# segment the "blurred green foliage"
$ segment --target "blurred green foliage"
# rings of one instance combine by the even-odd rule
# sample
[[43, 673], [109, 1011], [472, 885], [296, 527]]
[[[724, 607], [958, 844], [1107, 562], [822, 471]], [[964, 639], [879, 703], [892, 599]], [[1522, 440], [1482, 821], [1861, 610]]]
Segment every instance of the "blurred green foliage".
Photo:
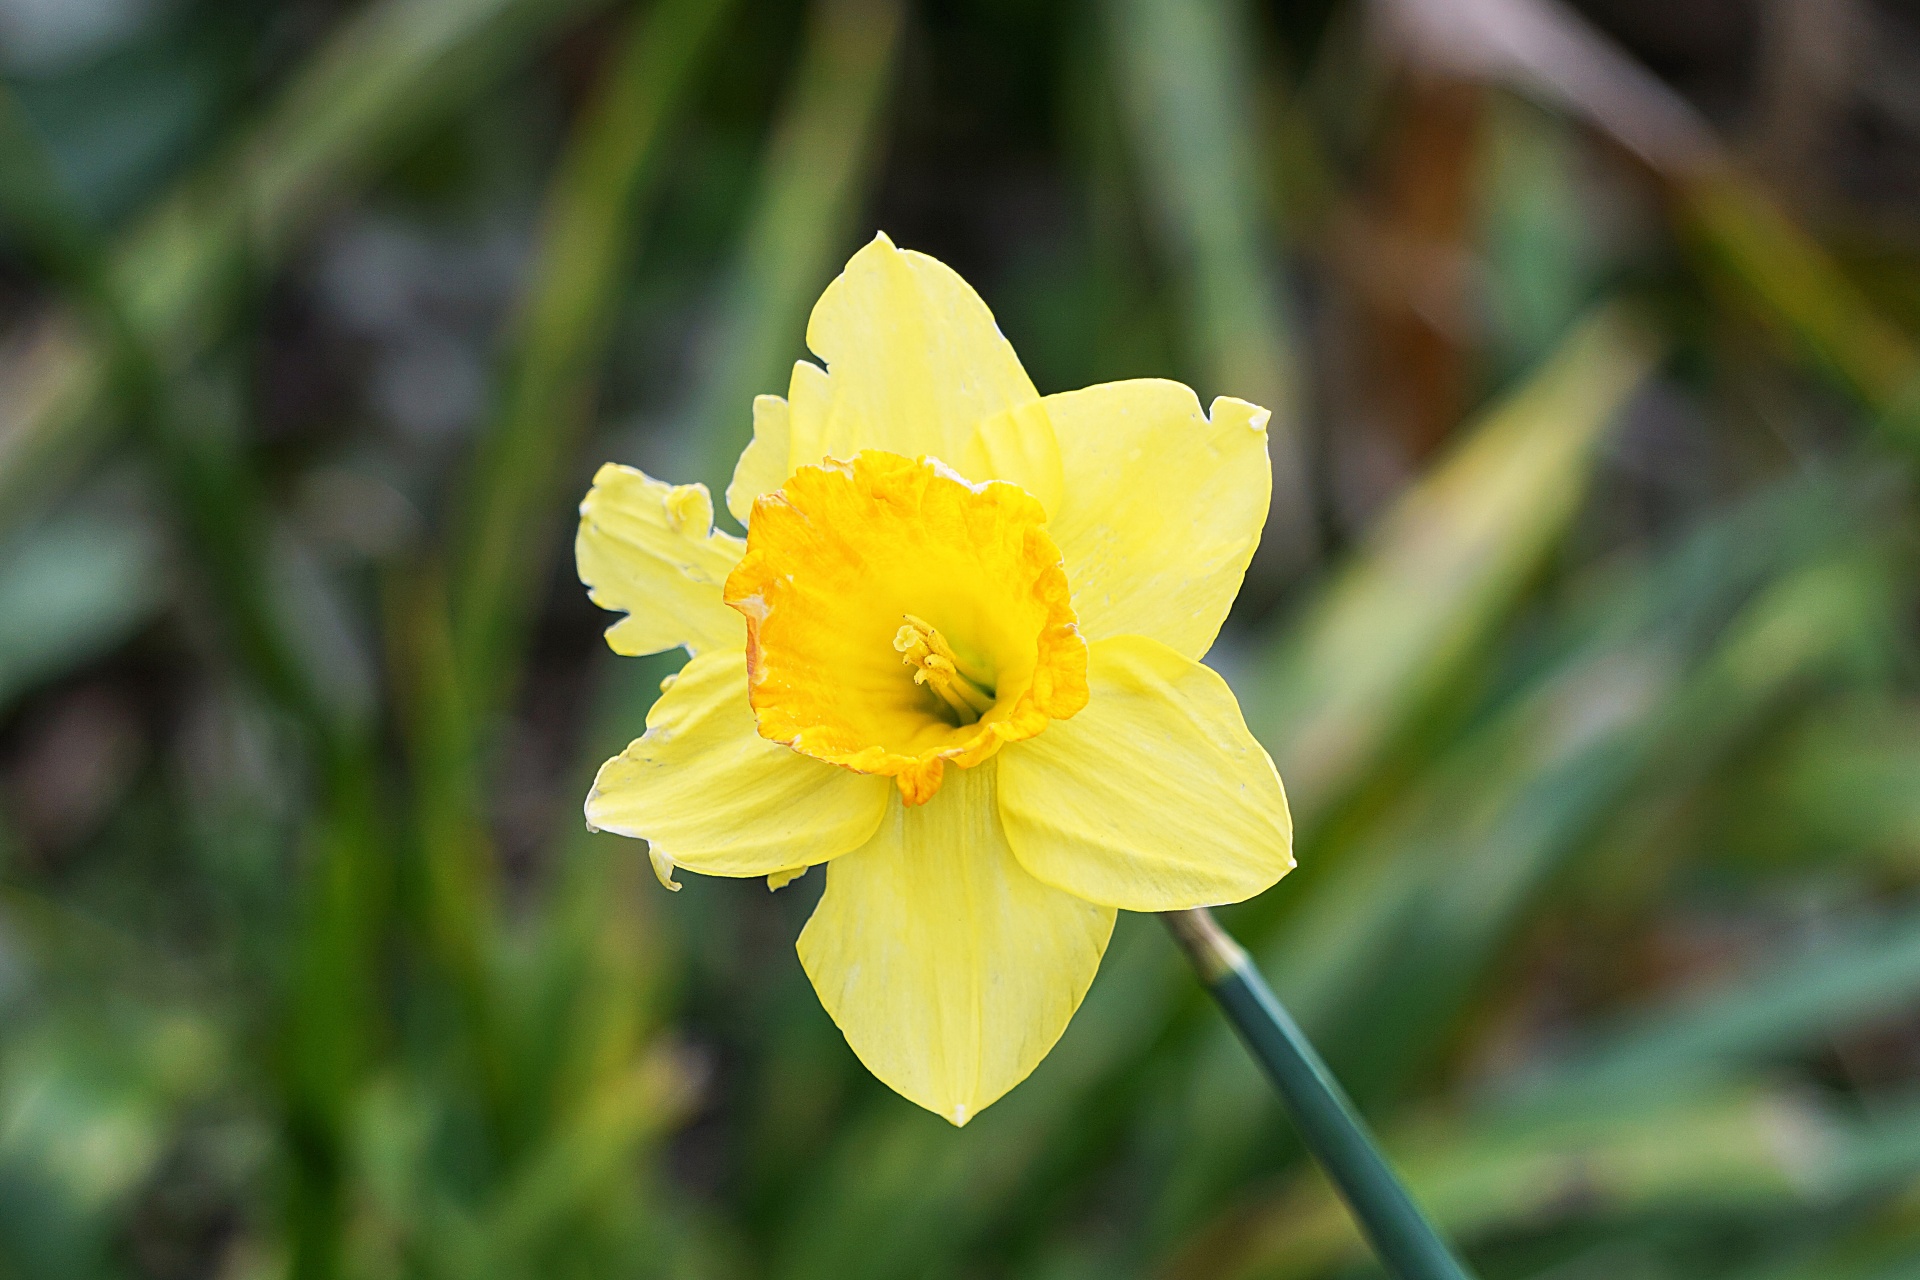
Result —
[[[1546, 0], [1252, 6], [1221, 0], [905, 3], [900, 0], [407, 0], [0, 2], [0, 1273], [0, 1277], [289, 1278], [1367, 1276], [1365, 1250], [1156, 922], [1124, 918], [1086, 1006], [1034, 1077], [960, 1132], [873, 1083], [813, 999], [790, 948], [820, 877], [783, 889], [697, 879], [669, 900], [632, 843], [584, 832], [578, 809], [595, 765], [636, 734], [670, 659], [613, 660], [567, 559], [568, 511], [604, 457], [722, 487], [759, 391], [781, 391], [813, 297], [873, 228], [949, 260], [982, 290], [1044, 389], [1162, 374], [1275, 406], [1276, 518], [1216, 655], [1290, 786], [1301, 870], [1227, 917], [1486, 1277], [1888, 1280], [1920, 1270], [1920, 711], [1911, 464], [1920, 393], [1918, 186], [1920, 148], [1884, 71], [1907, 31], [1863, 0], [1841, 59], [1769, 26], [1747, 118], [1730, 113], [1713, 70], [1744, 56], [1714, 36], [1687, 63], [1712, 121], [1604, 36]], [[1625, 6], [1590, 9], [1632, 39]]]

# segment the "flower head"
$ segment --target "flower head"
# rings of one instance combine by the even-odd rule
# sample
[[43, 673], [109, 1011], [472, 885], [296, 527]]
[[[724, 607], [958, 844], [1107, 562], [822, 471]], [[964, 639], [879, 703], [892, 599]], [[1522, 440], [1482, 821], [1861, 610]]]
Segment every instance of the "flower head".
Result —
[[649, 713], [646, 734], [602, 768], [586, 804], [590, 825], [647, 840], [656, 871], [670, 888], [675, 868], [784, 883], [816, 863], [828, 863], [825, 893], [799, 940], [800, 958], [821, 1000], [865, 1065], [905, 1096], [961, 1125], [1027, 1075], [1058, 1039], [1094, 976], [1118, 910], [1161, 911], [1238, 901], [1268, 888], [1291, 868], [1291, 828], [1280, 780], [1221, 679], [1201, 663], [1236, 594], [1269, 506], [1266, 410], [1224, 397], [1207, 413], [1181, 384], [1137, 379], [1041, 398], [977, 295], [946, 266], [878, 237], [856, 255], [815, 306], [807, 343], [827, 365], [796, 364], [787, 399], [763, 395], [726, 500], [748, 538], [717, 532], [704, 486], [670, 486], [626, 467], [603, 466], [582, 506], [577, 562], [596, 603], [628, 614], [607, 632], [615, 651], [634, 655], [684, 645], [693, 656]]

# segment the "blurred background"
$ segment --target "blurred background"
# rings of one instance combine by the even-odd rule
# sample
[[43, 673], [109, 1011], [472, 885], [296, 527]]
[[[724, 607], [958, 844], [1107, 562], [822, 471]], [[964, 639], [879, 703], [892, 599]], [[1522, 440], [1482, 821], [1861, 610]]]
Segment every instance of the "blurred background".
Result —
[[1920, 448], [1920, 11], [1885, 0], [1209, 0], [287, 0], [0, 0], [0, 1276], [242, 1280], [731, 1277], [835, 1280], [1348, 1277], [1377, 1274], [1260, 1081], [1154, 919], [1124, 917], [1085, 1007], [1033, 1077], [961, 1132], [890, 1093], [863, 1072], [807, 987], [791, 945], [821, 886], [702, 880], [664, 894], [635, 843], [585, 833], [579, 809], [594, 767], [636, 735], [670, 659], [615, 660], [570, 565], [572, 510], [602, 459], [723, 488], [759, 392], [782, 391], [817, 291], [876, 229], [944, 259], [980, 288], [1043, 392], [1155, 374], [1274, 407], [1275, 516], [1215, 655], [1289, 784], [1301, 870], [1227, 918], [1339, 1071], [1425, 1200], [1490, 1280], [1882, 1280], [1920, 1275], [1920, 688], [1913, 457]]

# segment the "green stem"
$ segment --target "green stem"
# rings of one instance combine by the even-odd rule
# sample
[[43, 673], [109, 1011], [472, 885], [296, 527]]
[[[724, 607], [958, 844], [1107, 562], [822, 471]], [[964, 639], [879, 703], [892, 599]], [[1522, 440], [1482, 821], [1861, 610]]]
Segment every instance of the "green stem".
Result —
[[1336, 1187], [1379, 1258], [1399, 1280], [1469, 1280], [1470, 1275], [1407, 1191], [1330, 1071], [1245, 953], [1204, 908], [1165, 914], [1163, 918], [1241, 1038], [1275, 1086], [1302, 1139]]

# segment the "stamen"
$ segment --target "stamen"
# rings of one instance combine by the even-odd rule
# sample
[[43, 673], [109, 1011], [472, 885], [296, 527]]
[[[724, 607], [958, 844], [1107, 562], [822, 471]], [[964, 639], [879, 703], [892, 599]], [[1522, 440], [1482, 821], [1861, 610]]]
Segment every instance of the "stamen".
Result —
[[913, 681], [930, 689], [963, 725], [977, 722], [994, 704], [995, 695], [991, 686], [977, 674], [964, 669], [947, 641], [932, 625], [913, 615], [906, 613], [904, 625], [896, 633], [893, 646], [914, 669]]

